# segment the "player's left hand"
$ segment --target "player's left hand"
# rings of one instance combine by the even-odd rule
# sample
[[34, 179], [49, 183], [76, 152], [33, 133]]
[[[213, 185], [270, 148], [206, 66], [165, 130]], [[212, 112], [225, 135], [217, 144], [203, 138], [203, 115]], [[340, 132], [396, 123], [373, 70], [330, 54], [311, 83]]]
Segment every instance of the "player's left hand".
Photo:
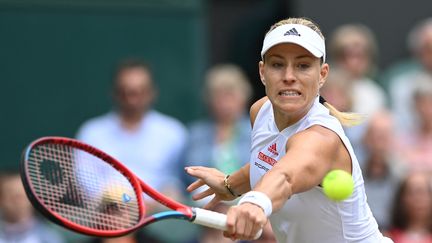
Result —
[[211, 209], [217, 205], [221, 201], [230, 201], [236, 199], [236, 197], [229, 193], [229, 192], [224, 185], [225, 174], [218, 170], [217, 169], [199, 166], [191, 166], [185, 168], [186, 172], [193, 177], [197, 178], [197, 180], [187, 187], [187, 191], [191, 192], [195, 190], [204, 185], [210, 186], [208, 189], [193, 196], [193, 200], [199, 200], [205, 198], [214, 194], [214, 198], [208, 203], [204, 207], [204, 209]]
[[227, 213], [227, 229], [224, 233], [224, 236], [233, 240], [241, 239], [244, 240], [253, 240], [255, 237], [258, 231], [264, 227], [268, 220], [262, 208], [254, 204], [246, 202], [240, 205], [231, 207]]

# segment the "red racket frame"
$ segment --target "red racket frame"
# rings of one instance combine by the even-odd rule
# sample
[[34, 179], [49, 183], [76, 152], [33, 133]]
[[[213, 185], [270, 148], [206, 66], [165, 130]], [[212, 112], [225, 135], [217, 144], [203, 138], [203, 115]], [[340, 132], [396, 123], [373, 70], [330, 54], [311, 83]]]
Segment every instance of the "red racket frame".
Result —
[[[191, 221], [195, 218], [194, 210], [190, 207], [176, 201], [160, 193], [145, 183], [119, 161], [106, 153], [94, 147], [74, 139], [62, 137], [43, 137], [31, 143], [26, 149], [23, 154], [21, 162], [21, 176], [24, 187], [28, 197], [35, 208], [40, 211], [43, 215], [52, 221], [62, 226], [80, 233], [95, 236], [115, 237], [127, 234], [143, 226], [164, 218], [185, 218]], [[137, 225], [131, 228], [123, 230], [111, 230], [113, 231], [100, 230], [82, 226], [69, 220], [52, 210], [44, 204], [43, 200], [34, 193], [35, 191], [28, 174], [28, 165], [27, 161], [30, 151], [35, 147], [43, 144], [57, 144], [70, 146], [87, 152], [101, 159], [112, 166], [121, 173], [128, 179], [135, 191], [139, 207], [139, 214], [141, 219]], [[170, 209], [175, 210], [176, 214], [169, 216], [155, 217], [155, 215], [145, 217], [145, 206], [143, 197], [139, 196], [143, 194], [143, 192]]]

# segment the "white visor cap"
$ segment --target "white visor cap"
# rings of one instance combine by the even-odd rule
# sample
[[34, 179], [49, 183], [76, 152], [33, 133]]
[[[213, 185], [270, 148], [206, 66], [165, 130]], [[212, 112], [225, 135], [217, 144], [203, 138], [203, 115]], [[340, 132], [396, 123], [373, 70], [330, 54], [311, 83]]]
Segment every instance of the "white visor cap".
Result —
[[271, 31], [265, 36], [261, 53], [262, 60], [265, 53], [272, 47], [279, 44], [284, 43], [291, 43], [296, 44], [301, 46], [307, 50], [313, 55], [318, 58], [323, 58], [323, 62], [325, 62], [326, 56], [324, 39], [316, 32], [310, 28], [304, 25], [298, 24], [286, 24], [277, 27]]

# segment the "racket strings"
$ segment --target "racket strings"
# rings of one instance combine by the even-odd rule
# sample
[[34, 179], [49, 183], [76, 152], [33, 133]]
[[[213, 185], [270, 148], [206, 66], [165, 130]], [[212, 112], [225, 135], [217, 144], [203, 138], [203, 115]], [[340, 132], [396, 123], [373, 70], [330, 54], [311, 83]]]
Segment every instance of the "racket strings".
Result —
[[34, 192], [43, 202], [45, 206], [67, 220], [85, 227], [101, 230], [118, 230], [127, 229], [137, 225], [140, 219], [139, 207], [134, 189], [128, 179], [109, 164], [97, 157], [85, 151], [62, 144], [42, 144], [32, 149], [29, 155], [28, 164], [28, 172]]

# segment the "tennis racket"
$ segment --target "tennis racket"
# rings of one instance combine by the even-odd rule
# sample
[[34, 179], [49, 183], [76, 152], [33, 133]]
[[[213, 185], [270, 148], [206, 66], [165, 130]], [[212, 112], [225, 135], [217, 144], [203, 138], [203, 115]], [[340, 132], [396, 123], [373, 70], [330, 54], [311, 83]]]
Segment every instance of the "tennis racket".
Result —
[[[33, 206], [47, 218], [56, 224], [82, 234], [103, 237], [112, 237], [124, 235], [151, 223], [166, 219], [182, 219], [201, 225], [226, 231], [226, 215], [219, 213], [199, 208], [187, 206], [168, 197], [155, 190], [145, 183], [118, 161], [103, 151], [74, 139], [59, 137], [44, 137], [34, 141], [24, 150], [21, 162], [21, 176], [26, 193]], [[148, 196], [172, 210], [146, 216], [145, 196]], [[256, 239], [261, 235], [261, 231], [256, 235]]]

